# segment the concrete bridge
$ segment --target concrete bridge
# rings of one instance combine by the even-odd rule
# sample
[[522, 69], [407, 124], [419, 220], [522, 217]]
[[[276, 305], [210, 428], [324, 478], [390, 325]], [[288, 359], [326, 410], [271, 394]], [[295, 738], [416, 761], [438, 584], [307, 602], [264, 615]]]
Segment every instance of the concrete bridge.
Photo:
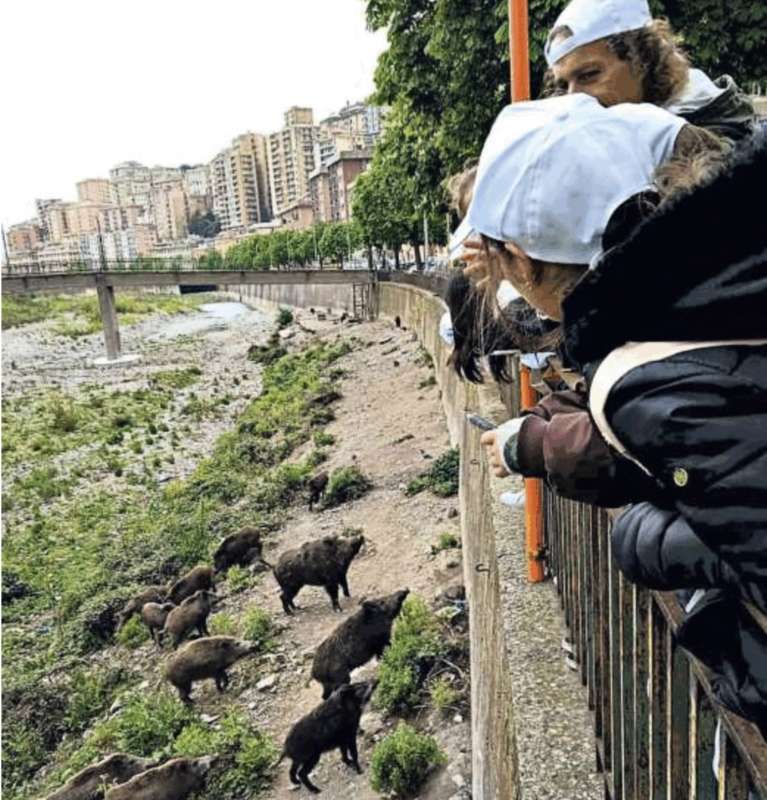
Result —
[[242, 270], [231, 269], [209, 270], [184, 267], [166, 270], [128, 270], [122, 269], [88, 270], [36, 271], [8, 269], [3, 272], [2, 293], [15, 294], [66, 291], [93, 289], [97, 292], [108, 360], [119, 359], [121, 352], [119, 329], [115, 300], [115, 290], [119, 288], [130, 289], [145, 287], [184, 286], [283, 285], [328, 285], [369, 286], [377, 280], [377, 274], [366, 270]]

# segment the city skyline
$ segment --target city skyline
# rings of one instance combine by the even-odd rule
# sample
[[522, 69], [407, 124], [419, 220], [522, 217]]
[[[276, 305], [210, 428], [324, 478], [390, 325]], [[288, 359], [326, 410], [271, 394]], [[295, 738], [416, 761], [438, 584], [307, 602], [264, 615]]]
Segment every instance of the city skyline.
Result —
[[[76, 182], [106, 177], [115, 164], [134, 160], [151, 166], [207, 163], [234, 138], [248, 131], [268, 135], [281, 129], [285, 107], [302, 104], [314, 108], [318, 120], [337, 112], [344, 104], [366, 98], [373, 91], [373, 72], [378, 55], [385, 47], [385, 36], [365, 30], [363, 0], [333, 0], [319, 5], [306, 0], [290, 0], [261, 11], [226, 0], [217, 5], [214, 22], [236, 18], [237, 24], [228, 26], [226, 42], [217, 42], [215, 24], [195, 18], [196, 4], [153, 5], [143, 0], [133, 5], [131, 13], [121, 12], [118, 36], [104, 11], [82, 0], [67, 4], [68, 13], [46, 0], [44, 7], [41, 41], [33, 46], [44, 52], [22, 53], [32, 46], [26, 36], [3, 37], [5, 76], [12, 61], [18, 69], [35, 60], [38, 75], [50, 69], [68, 69], [70, 76], [91, 67], [93, 81], [78, 80], [79, 93], [68, 98], [46, 90], [35, 95], [28, 85], [5, 80], [6, 108], [13, 109], [17, 124], [5, 128], [0, 156], [0, 221], [6, 228], [35, 216], [35, 198], [72, 199]], [[150, 67], [157, 80], [146, 84], [146, 65], [133, 49], [127, 62], [121, 44], [140, 41], [141, 24], [151, 30], [153, 40], [163, 40], [161, 50], [169, 80], [163, 81], [156, 62]], [[106, 30], [113, 41], [108, 50], [122, 58], [109, 60], [109, 70], [95, 56], [103, 53], [104, 42], [96, 38], [87, 59], [78, 45], [88, 37], [103, 37]], [[5, 12], [7, 30], [29, 31], [30, 11], [19, 4]], [[209, 30], [197, 51], [189, 45], [204, 26]], [[216, 58], [229, 69], [210, 72], [210, 65]], [[111, 94], [98, 94], [104, 85], [112, 86]], [[152, 7], [155, 19], [139, 12]], [[121, 102], [128, 114], [115, 113]], [[167, 36], [174, 25], [175, 38]], [[68, 64], [56, 64], [72, 56]]]

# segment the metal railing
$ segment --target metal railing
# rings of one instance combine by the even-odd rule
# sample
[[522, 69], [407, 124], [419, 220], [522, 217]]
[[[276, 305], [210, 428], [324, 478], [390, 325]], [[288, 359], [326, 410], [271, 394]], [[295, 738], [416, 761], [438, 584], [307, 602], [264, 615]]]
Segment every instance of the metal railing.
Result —
[[675, 636], [684, 614], [674, 594], [644, 590], [625, 580], [612, 559], [610, 533], [613, 512], [563, 499], [544, 486], [544, 528], [548, 568], [555, 579], [580, 676], [593, 715], [597, 765], [604, 776], [605, 797], [616, 800], [767, 800], [767, 745], [756, 727], [715, 703], [709, 670], [677, 646]]

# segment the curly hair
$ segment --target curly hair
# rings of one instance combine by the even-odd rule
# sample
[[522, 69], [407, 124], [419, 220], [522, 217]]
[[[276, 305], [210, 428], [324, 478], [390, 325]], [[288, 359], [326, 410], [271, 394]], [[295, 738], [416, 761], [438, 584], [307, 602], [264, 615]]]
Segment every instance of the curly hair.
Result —
[[[681, 38], [675, 34], [668, 20], [659, 17], [643, 28], [612, 35], [603, 40], [611, 51], [621, 60], [629, 62], [633, 72], [642, 78], [643, 101], [662, 106], [666, 105], [681, 93], [688, 80], [690, 67], [688, 58], [681, 48]], [[553, 70], [549, 69], [545, 74], [542, 96], [547, 97], [566, 93], [554, 78]], [[552, 31], [551, 39], [573, 36], [571, 30], [565, 26]]]
[[708, 130], [687, 123], [680, 131], [675, 144], [673, 157], [659, 167], [654, 174], [654, 182], [664, 203], [680, 194], [691, 190], [703, 183], [708, 177], [722, 167], [726, 162], [731, 149], [725, 141]]

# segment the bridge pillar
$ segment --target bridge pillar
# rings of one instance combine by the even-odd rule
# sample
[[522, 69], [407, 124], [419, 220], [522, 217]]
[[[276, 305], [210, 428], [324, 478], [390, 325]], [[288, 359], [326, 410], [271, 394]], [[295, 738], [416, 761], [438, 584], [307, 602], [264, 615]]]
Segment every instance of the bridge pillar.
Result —
[[108, 360], [114, 360], [120, 357], [121, 351], [121, 345], [115, 301], [114, 288], [104, 283], [103, 279], [97, 281], [97, 292]]

